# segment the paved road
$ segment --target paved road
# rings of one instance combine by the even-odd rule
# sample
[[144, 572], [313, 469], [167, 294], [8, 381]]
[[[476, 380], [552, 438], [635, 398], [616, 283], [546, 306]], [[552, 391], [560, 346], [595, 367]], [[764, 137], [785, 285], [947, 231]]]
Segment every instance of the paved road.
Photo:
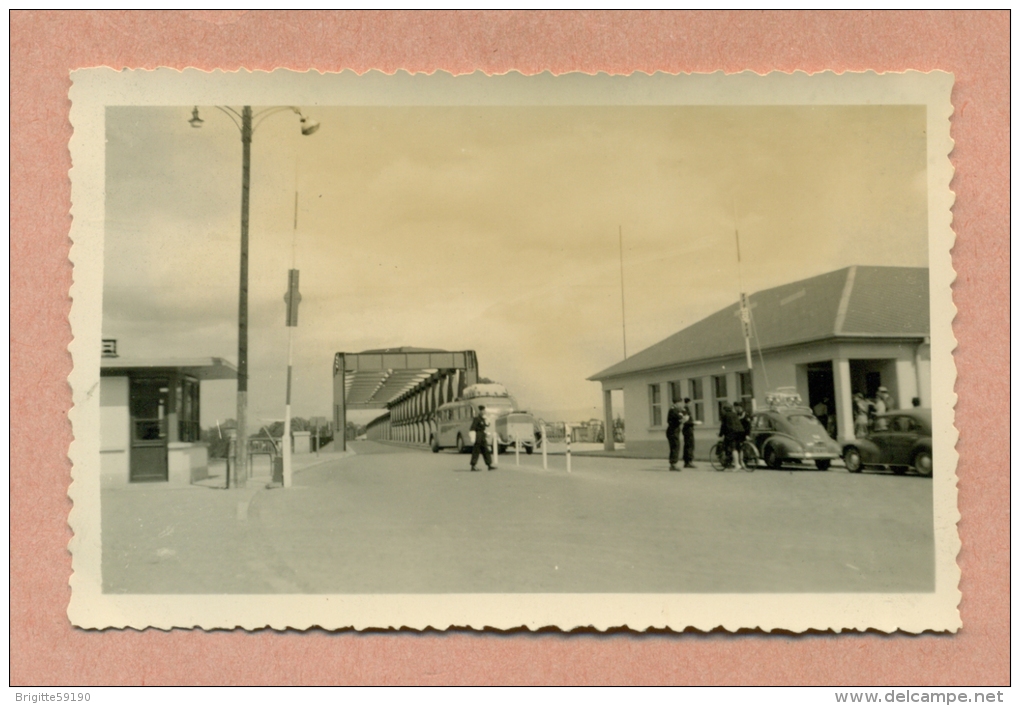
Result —
[[550, 457], [550, 471], [542, 470], [540, 456], [501, 456], [499, 471], [468, 472], [468, 458], [448, 451], [438, 454], [370, 442], [355, 442], [355, 454], [296, 473], [293, 489], [233, 491], [145, 486], [103, 491], [104, 586], [114, 592], [480, 593], [485, 592], [789, 592], [925, 591], [934, 588], [932, 481], [920, 477], [797, 470], [717, 473], [707, 467], [670, 474], [661, 461], [574, 457], [571, 474], [566, 474], [564, 457]]

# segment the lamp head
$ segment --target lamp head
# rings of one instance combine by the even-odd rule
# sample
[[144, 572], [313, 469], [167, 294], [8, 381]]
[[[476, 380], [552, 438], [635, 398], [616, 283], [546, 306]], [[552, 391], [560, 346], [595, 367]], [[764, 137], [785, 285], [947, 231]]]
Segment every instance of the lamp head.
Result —
[[318, 130], [320, 126], [320, 123], [312, 119], [302, 115], [300, 120], [301, 126], [301, 131], [302, 135], [307, 136], [312, 134]]
[[200, 118], [197, 106], [195, 106], [192, 113], [192, 118], [188, 121], [190, 125], [194, 128], [201, 128], [204, 121]]

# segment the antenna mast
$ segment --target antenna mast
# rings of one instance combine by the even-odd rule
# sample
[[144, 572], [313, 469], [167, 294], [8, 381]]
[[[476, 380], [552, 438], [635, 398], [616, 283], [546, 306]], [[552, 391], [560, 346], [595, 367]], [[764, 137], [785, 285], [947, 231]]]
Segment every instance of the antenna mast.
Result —
[[736, 250], [737, 254], [738, 284], [740, 290], [739, 294], [740, 302], [740, 315], [745, 344], [745, 350], [747, 366], [749, 371], [753, 369], [750, 340], [750, 314], [747, 297], [743, 287], [742, 281], [739, 230], [735, 227]]
[[623, 335], [623, 347], [624, 359], [627, 359], [626, 333], [625, 314], [624, 280], [623, 261], [622, 228], [622, 224], [619, 227], [619, 242], [620, 264], [621, 294], [622, 331]]

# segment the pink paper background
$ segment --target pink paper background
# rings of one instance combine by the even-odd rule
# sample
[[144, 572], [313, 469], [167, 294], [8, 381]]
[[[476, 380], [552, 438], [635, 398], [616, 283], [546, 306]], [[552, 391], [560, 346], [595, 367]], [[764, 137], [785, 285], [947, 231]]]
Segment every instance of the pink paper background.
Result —
[[[1009, 684], [1009, 12], [802, 13], [398, 12], [20, 12], [11, 12], [11, 266], [10, 683], [15, 685], [72, 684], [478, 684]], [[141, 68], [172, 67], [342, 70], [481, 71], [694, 72], [942, 69], [954, 73], [954, 211], [957, 320], [959, 468], [963, 630], [957, 635], [699, 634], [429, 633], [125, 631], [85, 631], [72, 628], [66, 616], [70, 568], [68, 515], [70, 373], [69, 284], [69, 70], [98, 65]]]

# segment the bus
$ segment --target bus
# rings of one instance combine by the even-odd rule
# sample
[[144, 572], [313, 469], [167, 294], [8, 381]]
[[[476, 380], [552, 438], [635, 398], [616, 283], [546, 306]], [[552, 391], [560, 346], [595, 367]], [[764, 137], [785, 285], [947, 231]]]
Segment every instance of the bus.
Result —
[[434, 428], [430, 440], [431, 450], [436, 453], [445, 448], [453, 448], [462, 453], [470, 451], [473, 445], [470, 426], [480, 406], [484, 406], [490, 432], [489, 446], [498, 438], [499, 451], [503, 452], [519, 440], [526, 453], [532, 453], [536, 445], [535, 421], [532, 415], [517, 408], [516, 402], [503, 385], [492, 383], [479, 383], [465, 388], [461, 399], [440, 406], [434, 417]]

